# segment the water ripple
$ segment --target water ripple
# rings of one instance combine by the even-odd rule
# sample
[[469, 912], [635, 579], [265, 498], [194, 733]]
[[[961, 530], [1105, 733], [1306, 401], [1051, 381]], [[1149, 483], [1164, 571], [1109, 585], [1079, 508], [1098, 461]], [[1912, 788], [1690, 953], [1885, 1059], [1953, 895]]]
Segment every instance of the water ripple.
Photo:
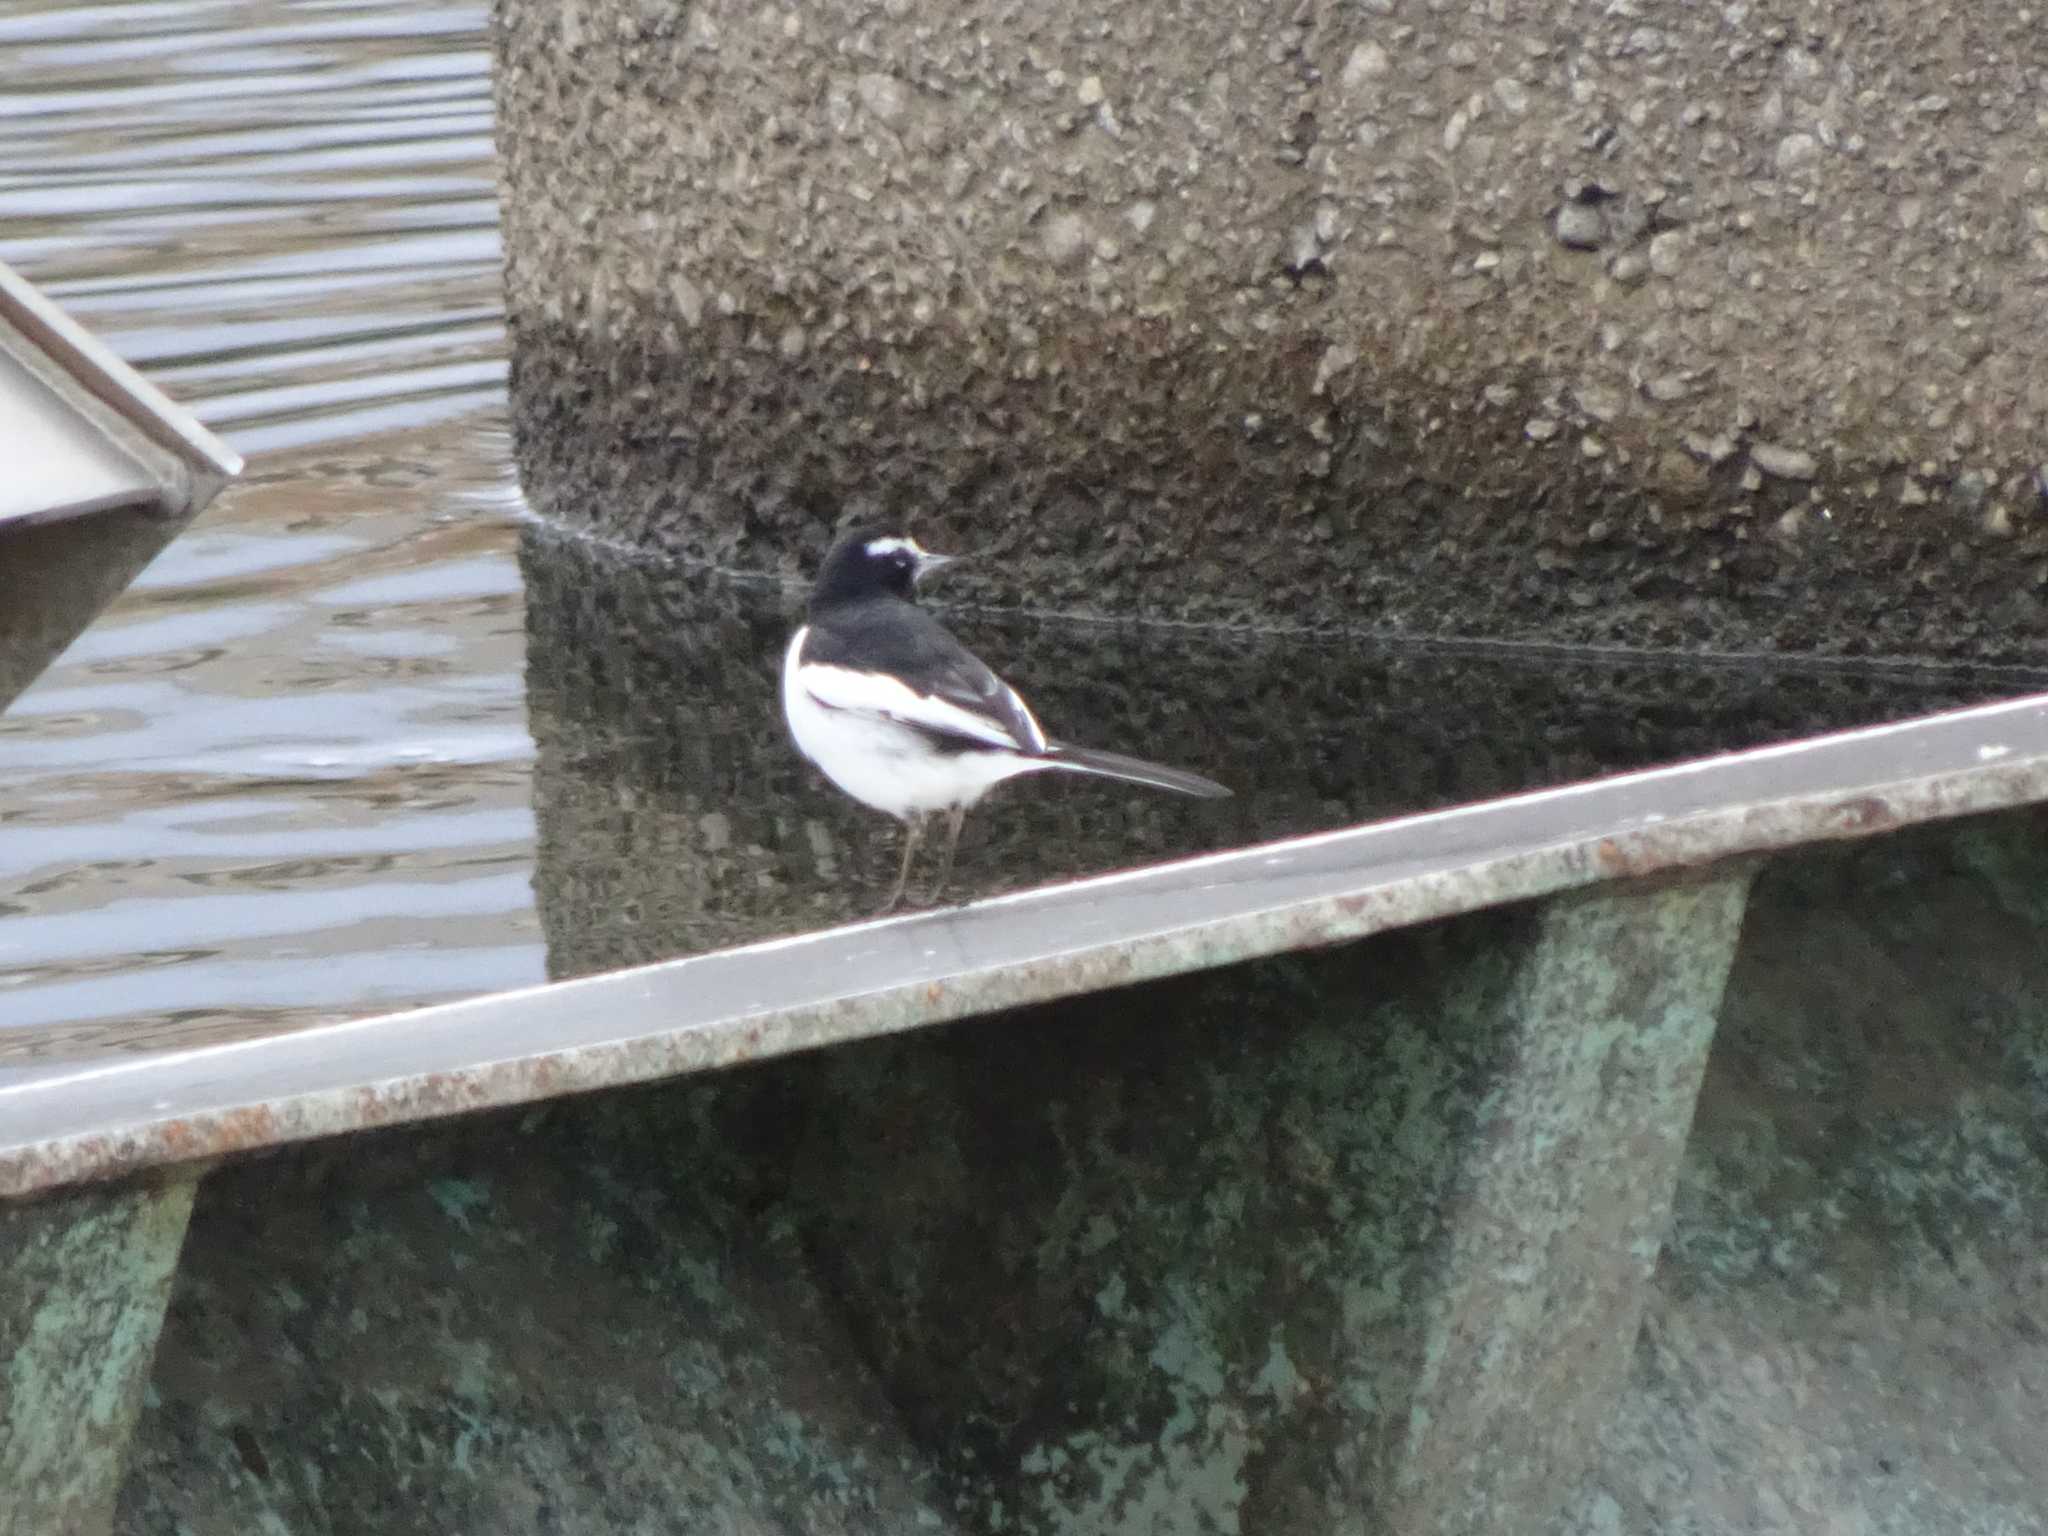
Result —
[[529, 887], [535, 835], [524, 697], [524, 624], [501, 420], [504, 372], [484, 7], [379, 0], [286, 4], [204, 0], [91, 6], [20, 0], [0, 17], [11, 88], [0, 100], [0, 258], [16, 266], [251, 457], [250, 470], [0, 722], [0, 1078], [10, 1061], [240, 1035], [540, 979], [544, 960]]
[[442, 419], [488, 401], [503, 375], [485, 8], [475, 4], [412, 6], [387, 0], [282, 6], [230, 0], [85, 7], [31, 0], [0, 18], [11, 83], [0, 107], [0, 253], [141, 366], [169, 365], [161, 381], [247, 453], [360, 436], [393, 418], [379, 403], [417, 402]]

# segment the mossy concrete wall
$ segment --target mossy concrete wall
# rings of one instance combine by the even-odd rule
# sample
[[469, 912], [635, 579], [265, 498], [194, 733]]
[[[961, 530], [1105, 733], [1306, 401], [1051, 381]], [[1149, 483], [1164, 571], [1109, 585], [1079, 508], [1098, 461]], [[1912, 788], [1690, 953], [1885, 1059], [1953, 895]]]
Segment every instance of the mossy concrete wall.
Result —
[[1775, 862], [1756, 883], [1630, 1379], [1604, 1432], [1600, 1463], [1559, 1534], [1858, 1531], [1874, 1536], [2007, 1536], [2048, 1532], [2041, 1429], [2048, 1406], [2048, 1335], [2040, 1322], [2048, 1259], [2048, 818], [2036, 811]]
[[[1534, 913], [1492, 913], [1357, 945], [681, 1083], [287, 1152], [213, 1173], [200, 1192], [116, 1529], [128, 1536], [292, 1531], [497, 1536], [572, 1530], [1128, 1530], [1329, 1531], [1355, 1498], [1428, 1529], [1547, 1531], [1559, 1536], [1860, 1530], [1883, 1536], [1999, 1536], [2048, 1530], [2038, 1446], [2048, 1355], [2036, 1318], [2047, 1277], [2048, 827], [2014, 815], [1775, 862], [1758, 877], [1695, 1115], [1639, 1122], [1647, 1168], [1685, 1143], [1663, 1239], [1655, 1190], [1587, 1184], [1629, 1167], [1523, 1123], [1509, 1000]], [[1517, 1349], [1488, 1350], [1491, 1332], [1571, 1272], [1649, 1277], [1592, 1348], [1608, 1411], [1575, 1427], [1574, 1476], [1536, 1454], [1544, 1413], [1577, 1413], [1579, 1382], [1555, 1383], [1497, 1438], [1432, 1465], [1417, 1452], [1459, 1443], [1458, 1360], [1498, 1362], [1488, 1393], [1537, 1384]], [[1661, 1100], [1632, 1071], [1638, 1037], [1546, 1027], [1537, 1054], [1640, 1106]], [[1627, 1248], [1463, 1243], [1553, 1225], [1575, 1199], [1613, 1197]], [[1510, 1525], [1427, 1501], [1479, 1495], [1503, 1467], [1532, 1501]], [[1523, 1181], [1508, 1207], [1487, 1200], [1489, 1166]], [[1588, 1314], [1566, 1308], [1560, 1332], [1575, 1347]], [[1527, 1512], [1554, 1494], [1564, 1505], [1548, 1524]]]
[[942, 1531], [1088, 1536], [1174, 1531], [1526, 1532], [1571, 1496], [1626, 1372], [1741, 911], [1745, 875], [1727, 872], [1650, 888], [1610, 888], [1334, 951], [1229, 969], [650, 1090], [284, 1155], [216, 1175], [206, 1187], [168, 1325], [120, 1529], [153, 1536], [273, 1528], [514, 1536], [549, 1530]]
[[[1711, 1531], [1977, 1536], [2048, 1530], [2038, 1439], [2048, 1355], [2036, 1318], [2047, 1275], [2048, 827], [2014, 815], [1776, 862], [1758, 876], [1694, 1117], [1635, 1071], [1651, 1034], [1513, 1027], [1535, 912], [1491, 913], [1385, 939], [680, 1083], [282, 1153], [210, 1175], [196, 1208], [116, 1530], [143, 1536], [259, 1530], [512, 1535], [568, 1530], [1030, 1531], [1331, 1529], [1360, 1504], [1420, 1528], [1652, 1536]], [[1443, 1392], [1472, 1360], [1494, 1364], [1480, 1398], [1541, 1385], [1521, 1344], [1489, 1342], [1533, 1300], [1629, 1272], [1648, 1280], [1590, 1344], [1604, 1413], [1577, 1421], [1587, 1382], [1552, 1382], [1492, 1441], [1459, 1443], [1475, 1397]], [[1638, 1122], [1640, 1161], [1605, 1159], [1514, 1092], [1522, 1047], [1605, 1093], [1673, 1112]], [[1563, 1213], [1586, 1199], [1627, 1243], [1508, 1243], [1509, 1233], [1600, 1234]], [[1677, 1174], [1667, 1228], [1655, 1187], [1598, 1182], [1672, 1156]], [[1516, 1519], [1428, 1502], [1505, 1491], [1528, 1499]], [[1541, 1308], [1576, 1360], [1591, 1313]], [[1572, 1476], [1533, 1440], [1570, 1428]]]
[[1801, 9], [1375, 0], [1250, 10], [1206, 1], [1087, 9], [1005, 0], [830, 0], [823, 5], [497, 0], [494, 29], [515, 422], [525, 486], [545, 514], [710, 562], [794, 570], [848, 509], [907, 523], [931, 542], [993, 552], [983, 591], [1058, 607], [1656, 644], [2038, 656], [2048, 617], [2048, 29], [2037, 6], [1827, 0]]
[[141, 1406], [195, 1189], [195, 1176], [81, 1191], [0, 1206], [0, 1536], [106, 1536], [126, 1467], [130, 1433]]

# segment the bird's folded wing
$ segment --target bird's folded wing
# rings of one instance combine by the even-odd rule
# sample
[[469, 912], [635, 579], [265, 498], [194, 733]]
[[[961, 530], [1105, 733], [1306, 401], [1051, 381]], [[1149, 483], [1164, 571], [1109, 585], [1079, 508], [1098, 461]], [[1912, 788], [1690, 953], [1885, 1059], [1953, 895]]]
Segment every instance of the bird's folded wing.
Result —
[[976, 689], [964, 686], [970, 679], [935, 679], [940, 691], [925, 692], [890, 674], [809, 662], [799, 672], [800, 685], [820, 706], [891, 720], [932, 734], [1035, 755], [1046, 751], [1045, 737], [1021, 699], [992, 673], [985, 673], [986, 683]]

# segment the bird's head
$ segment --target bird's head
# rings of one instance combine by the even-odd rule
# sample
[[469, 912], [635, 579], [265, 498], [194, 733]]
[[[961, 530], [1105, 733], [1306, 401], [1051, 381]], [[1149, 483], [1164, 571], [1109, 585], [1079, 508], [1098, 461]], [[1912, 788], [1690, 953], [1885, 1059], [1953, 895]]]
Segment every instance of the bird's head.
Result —
[[920, 578], [957, 558], [927, 551], [906, 535], [857, 530], [839, 540], [821, 567], [812, 599], [814, 603], [846, 602], [887, 595], [909, 600]]

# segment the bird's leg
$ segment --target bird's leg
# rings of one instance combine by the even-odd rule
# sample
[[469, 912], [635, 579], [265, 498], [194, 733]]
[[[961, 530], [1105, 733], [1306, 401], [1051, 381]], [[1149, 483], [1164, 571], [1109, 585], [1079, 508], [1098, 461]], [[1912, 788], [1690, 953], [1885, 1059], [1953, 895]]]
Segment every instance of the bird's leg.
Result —
[[898, 875], [889, 893], [877, 912], [877, 916], [884, 915], [894, 910], [903, 901], [914, 854], [923, 831], [924, 817], [917, 813], [906, 818], [903, 853]]
[[957, 845], [963, 828], [966, 812], [966, 807], [956, 805], [947, 811], [948, 834], [944, 849], [939, 876], [932, 892], [931, 901], [936, 905], [943, 893], [952, 872]]

